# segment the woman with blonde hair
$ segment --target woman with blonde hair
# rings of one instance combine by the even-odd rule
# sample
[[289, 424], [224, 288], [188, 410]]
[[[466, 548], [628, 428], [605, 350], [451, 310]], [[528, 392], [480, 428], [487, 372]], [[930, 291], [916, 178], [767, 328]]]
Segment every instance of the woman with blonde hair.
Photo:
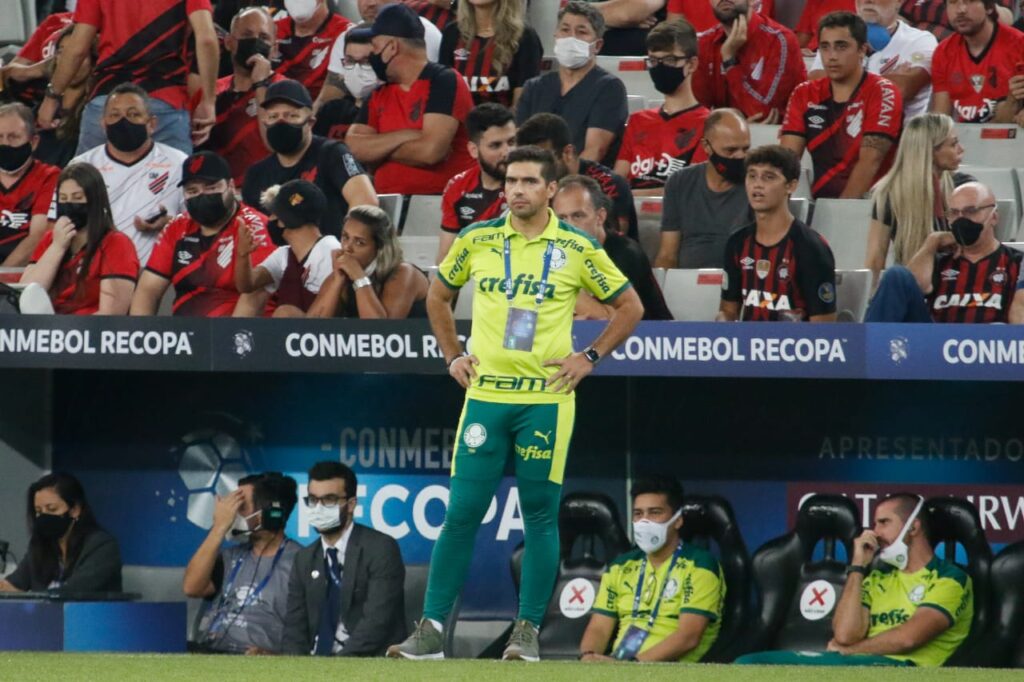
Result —
[[539, 74], [543, 48], [535, 31], [524, 23], [524, 0], [463, 0], [457, 7], [457, 21], [450, 24], [443, 30], [438, 62], [456, 70], [466, 81], [477, 105], [486, 102], [496, 102], [508, 107], [514, 106], [526, 81]]
[[341, 249], [333, 251], [334, 273], [321, 284], [319, 293], [307, 312], [307, 317], [344, 317], [366, 319], [402, 319], [410, 317], [426, 317], [425, 301], [428, 287], [427, 276], [412, 264], [405, 262], [396, 229], [385, 211], [375, 206], [354, 206], [346, 215], [341, 234]]
[[954, 184], [953, 173], [959, 167], [963, 152], [950, 117], [944, 114], [924, 113], [910, 118], [905, 124], [893, 166], [874, 186], [872, 194], [874, 202], [870, 226], [865, 267], [872, 269], [873, 285], [877, 283], [879, 274], [886, 266], [890, 242], [893, 246], [895, 263], [905, 265], [921, 246], [930, 232], [948, 229], [946, 210]]

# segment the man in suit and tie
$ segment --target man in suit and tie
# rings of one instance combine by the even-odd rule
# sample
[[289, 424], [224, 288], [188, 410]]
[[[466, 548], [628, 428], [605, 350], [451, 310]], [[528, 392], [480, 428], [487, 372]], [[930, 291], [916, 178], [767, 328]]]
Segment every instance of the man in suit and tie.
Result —
[[356, 504], [357, 479], [354, 471], [339, 462], [317, 462], [309, 471], [308, 492], [305, 500], [311, 525], [320, 532], [320, 539], [296, 553], [290, 579], [283, 642], [284, 653], [300, 655], [376, 656], [382, 654], [389, 643], [401, 640], [406, 634], [404, 619], [404, 586], [405, 568], [395, 539], [373, 529], [352, 522]]

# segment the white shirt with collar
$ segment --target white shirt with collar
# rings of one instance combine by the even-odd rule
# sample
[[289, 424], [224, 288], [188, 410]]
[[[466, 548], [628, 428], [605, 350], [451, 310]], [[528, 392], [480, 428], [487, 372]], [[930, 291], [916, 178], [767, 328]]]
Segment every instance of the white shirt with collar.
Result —
[[[328, 543], [325, 538], [321, 535], [321, 543], [325, 559], [327, 558], [327, 550], [334, 547], [338, 552], [338, 561], [342, 567], [341, 576], [342, 584], [345, 579], [344, 570], [347, 547], [350, 538], [355, 524], [351, 520], [347, 527], [342, 533], [338, 540], [333, 544]], [[343, 650], [345, 641], [347, 641], [349, 634], [343, 621], [340, 617], [335, 635], [335, 640], [332, 652], [335, 656]], [[329, 574], [326, 579], [330, 580]]]

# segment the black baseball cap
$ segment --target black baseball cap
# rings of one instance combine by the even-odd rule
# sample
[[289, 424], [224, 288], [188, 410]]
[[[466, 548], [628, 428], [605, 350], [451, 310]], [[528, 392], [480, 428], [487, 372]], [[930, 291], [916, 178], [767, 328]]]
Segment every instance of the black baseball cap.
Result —
[[425, 34], [423, 25], [418, 15], [409, 7], [404, 4], [395, 2], [380, 9], [372, 25], [368, 28], [355, 28], [350, 30], [349, 35], [366, 38], [371, 38], [381, 35], [412, 39], [423, 39]]
[[275, 102], [282, 101], [287, 102], [299, 107], [313, 108], [313, 101], [306, 87], [298, 81], [290, 79], [286, 79], [271, 84], [267, 88], [264, 100], [260, 106], [264, 108]]
[[299, 227], [310, 224], [319, 225], [326, 208], [326, 197], [319, 187], [308, 181], [301, 179], [295, 179], [284, 184], [280, 187], [271, 207], [272, 213], [276, 216], [281, 227], [286, 229]]
[[231, 180], [233, 176], [229, 165], [223, 157], [211, 151], [199, 151], [187, 157], [183, 163], [181, 179], [177, 186], [182, 186], [191, 181], [198, 180], [209, 182], [215, 182], [221, 180]]

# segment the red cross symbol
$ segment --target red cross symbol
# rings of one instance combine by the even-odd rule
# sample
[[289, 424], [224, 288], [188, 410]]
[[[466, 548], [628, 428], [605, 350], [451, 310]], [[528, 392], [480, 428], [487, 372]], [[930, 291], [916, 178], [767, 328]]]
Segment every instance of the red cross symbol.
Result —
[[584, 593], [586, 590], [586, 586], [581, 587], [577, 589], [576, 587], [570, 586], [570, 588], [573, 594], [569, 601], [570, 604], [577, 602], [577, 601], [582, 604], [585, 604]]
[[824, 607], [826, 604], [824, 598], [828, 591], [827, 587], [820, 591], [817, 589], [812, 587], [811, 589], [813, 596], [809, 603], [811, 605], [819, 604]]

